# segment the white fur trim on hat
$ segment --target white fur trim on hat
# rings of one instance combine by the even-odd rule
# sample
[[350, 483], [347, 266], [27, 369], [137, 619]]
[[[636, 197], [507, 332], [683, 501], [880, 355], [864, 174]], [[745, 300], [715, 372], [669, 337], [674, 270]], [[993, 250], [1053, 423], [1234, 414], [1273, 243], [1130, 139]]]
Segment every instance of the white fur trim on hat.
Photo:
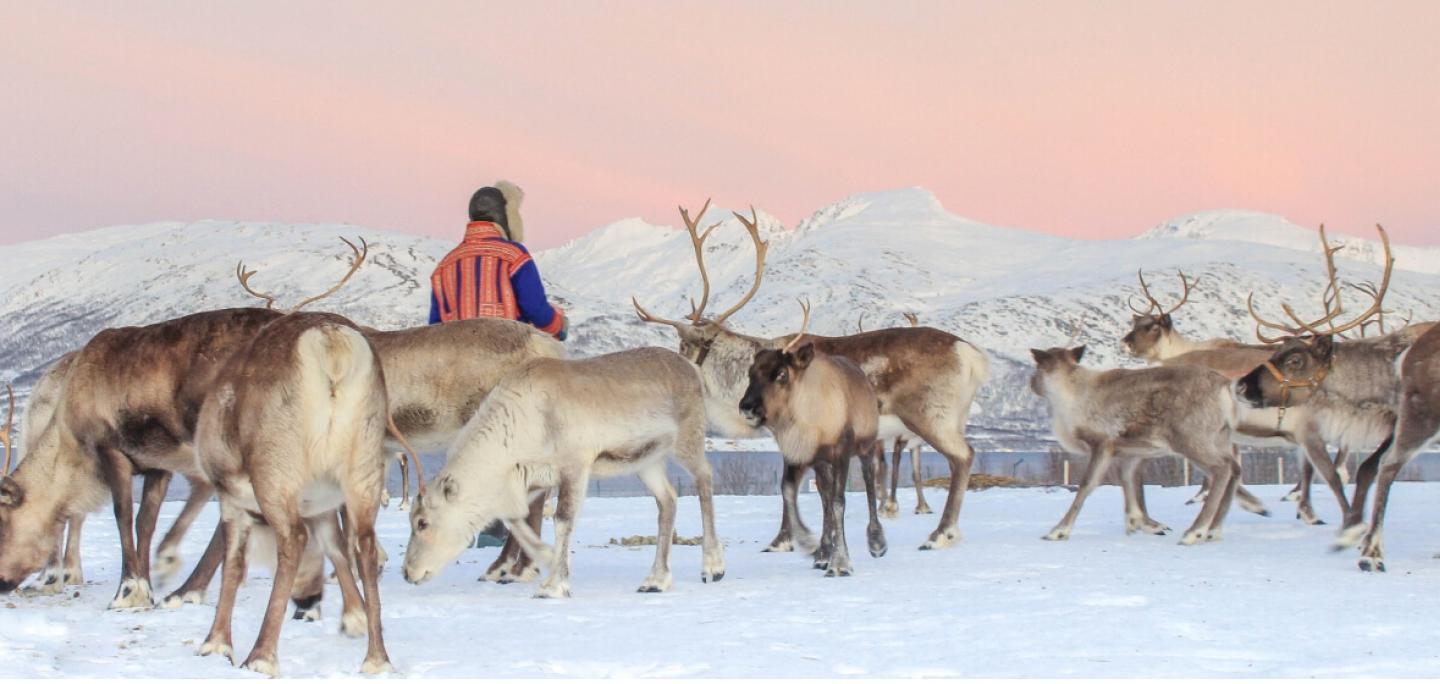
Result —
[[523, 222], [520, 211], [524, 196], [523, 190], [517, 185], [507, 180], [498, 180], [492, 186], [500, 190], [505, 200], [506, 210], [506, 221], [508, 225], [508, 232], [511, 240], [517, 242], [523, 242], [525, 237]]

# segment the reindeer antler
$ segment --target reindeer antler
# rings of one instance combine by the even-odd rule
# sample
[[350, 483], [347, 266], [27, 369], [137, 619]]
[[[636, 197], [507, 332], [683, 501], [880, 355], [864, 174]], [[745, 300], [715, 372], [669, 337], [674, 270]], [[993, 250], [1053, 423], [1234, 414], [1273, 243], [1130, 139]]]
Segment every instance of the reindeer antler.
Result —
[[803, 314], [802, 324], [800, 330], [782, 349], [783, 352], [788, 353], [792, 351], [805, 336], [808, 328], [808, 324], [810, 317], [810, 305], [808, 300], [802, 300], [797, 298], [797, 302], [800, 304]]
[[1282, 303], [1282, 309], [1296, 325], [1290, 326], [1263, 319], [1255, 310], [1253, 304], [1253, 291], [1247, 298], [1247, 307], [1253, 319], [1257, 321], [1256, 336], [1264, 343], [1276, 343], [1284, 338], [1268, 338], [1260, 332], [1261, 326], [1284, 332], [1286, 336], [1297, 337], [1307, 333], [1316, 336], [1337, 335], [1358, 327], [1362, 328], [1369, 319], [1378, 315], [1384, 318], [1383, 298], [1388, 289], [1390, 279], [1393, 269], [1394, 259], [1388, 236], [1383, 227], [1377, 224], [1384, 252], [1383, 274], [1379, 287], [1369, 283], [1351, 286], [1372, 296], [1372, 303], [1366, 310], [1349, 321], [1337, 326], [1334, 322], [1344, 311], [1333, 255], [1343, 246], [1332, 247], [1328, 242], [1322, 224], [1320, 234], [1327, 272], [1327, 282], [1321, 297], [1326, 313], [1319, 319], [1308, 321], [1300, 317], [1288, 303]]
[[756, 272], [755, 279], [750, 289], [740, 301], [711, 321], [717, 325], [722, 323], [748, 303], [758, 291], [763, 279], [765, 259], [769, 243], [761, 239], [758, 230], [758, 218], [752, 204], [751, 209], [752, 218], [748, 221], [742, 214], [731, 212], [747, 230], [756, 248]]
[[703, 243], [721, 222], [717, 221], [706, 229], [703, 234], [699, 233], [696, 221], [704, 216], [712, 200], [708, 198], [693, 221], [684, 207], [678, 207], [683, 221], [691, 238], [702, 281], [702, 296], [698, 306], [691, 300], [692, 313], [687, 317], [693, 322], [697, 322], [702, 318], [704, 310], [708, 303], [711, 288], [703, 257]]
[[[711, 204], [708, 198], [699, 213], [693, 221], [687, 211], [681, 206], [680, 211], [691, 239], [697, 264], [702, 280], [702, 297], [698, 305], [691, 298], [691, 313], [686, 317], [691, 324], [699, 323], [704, 318], [704, 311], [708, 304], [711, 287], [704, 261], [703, 244], [713, 230], [719, 226], [720, 222], [711, 225], [702, 234], [698, 229], [697, 223]], [[719, 324], [740, 309], [753, 297], [759, 286], [763, 274], [764, 258], [769, 243], [760, 239], [757, 226], [758, 220], [748, 221], [738, 213], [734, 214], [746, 228], [756, 246], [756, 279], [750, 291], [739, 303], [712, 320], [713, 324]], [[678, 327], [687, 323], [681, 321], [659, 317], [649, 313], [632, 295], [632, 304], [642, 321], [649, 323], [660, 323]], [[751, 206], [752, 217], [756, 215], [753, 206]]]
[[902, 314], [907, 321], [908, 321], [911, 327], [918, 327], [918, 318], [916, 314], [912, 312], [905, 312]]
[[1151, 293], [1143, 275], [1143, 269], [1139, 269], [1137, 273], [1144, 297], [1149, 301], [1149, 308], [1143, 311], [1139, 310], [1127, 299], [1127, 304], [1133, 311], [1142, 316], [1150, 314], [1152, 311], [1157, 312], [1162, 316], [1172, 314], [1187, 302], [1192, 287], [1198, 282], [1198, 278], [1188, 279], [1183, 270], [1178, 272], [1182, 285], [1182, 295], [1180, 301], [1167, 310]]
[[865, 316], [865, 312], [862, 311], [859, 315], [857, 322], [857, 329], [859, 333], [864, 333], [865, 331], [863, 323]]
[[[354, 256], [350, 270], [334, 286], [322, 293], [303, 300], [295, 306], [282, 312], [286, 314], [295, 313], [307, 305], [331, 295], [340, 289], [358, 270], [368, 255], [368, 244], [363, 237], [359, 238], [361, 246], [358, 248], [345, 237], [340, 238], [352, 251]], [[236, 270], [237, 278], [245, 291], [253, 296], [266, 300], [266, 309], [273, 309], [277, 300], [275, 296], [257, 291], [249, 285], [250, 278], [256, 274], [255, 270], [246, 270], [243, 262], [238, 262]]]
[[4, 453], [4, 460], [3, 469], [0, 469], [0, 476], [9, 475], [12, 458], [12, 431], [15, 405], [13, 387], [7, 382], [6, 387], [8, 395], [8, 407], [7, 418], [4, 429], [0, 433], [0, 443], [3, 443]]

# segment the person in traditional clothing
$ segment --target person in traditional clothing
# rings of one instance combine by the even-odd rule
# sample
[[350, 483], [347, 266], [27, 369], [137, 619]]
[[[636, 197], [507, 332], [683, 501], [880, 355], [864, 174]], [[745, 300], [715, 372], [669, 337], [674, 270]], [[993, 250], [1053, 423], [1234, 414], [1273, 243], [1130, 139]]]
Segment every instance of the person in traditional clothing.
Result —
[[564, 341], [568, 336], [568, 323], [562, 310], [549, 302], [536, 265], [525, 247], [523, 223], [519, 212], [524, 192], [512, 182], [502, 180], [476, 191], [469, 202], [469, 222], [462, 242], [441, 260], [432, 275], [430, 324], [486, 317], [504, 318], [529, 324]]

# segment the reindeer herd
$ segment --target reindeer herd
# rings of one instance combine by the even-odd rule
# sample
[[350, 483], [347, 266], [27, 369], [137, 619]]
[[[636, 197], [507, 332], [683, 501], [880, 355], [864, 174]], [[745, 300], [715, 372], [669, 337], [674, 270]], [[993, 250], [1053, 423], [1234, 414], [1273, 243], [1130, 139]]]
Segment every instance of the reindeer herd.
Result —
[[[737, 438], [773, 434], [784, 458], [779, 532], [765, 551], [805, 551], [828, 577], [853, 574], [843, 523], [851, 457], [860, 458], [867, 504], [866, 550], [877, 558], [888, 551], [881, 518], [895, 516], [900, 455], [907, 443], [926, 443], [947, 458], [952, 473], [942, 514], [920, 549], [943, 549], [959, 541], [959, 516], [976, 453], [965, 437], [972, 402], [991, 371], [986, 352], [953, 334], [918, 324], [833, 337], [810, 334], [808, 302], [798, 332], [768, 339], [735, 332], [725, 322], [754, 298], [763, 280], [767, 249], [754, 216], [735, 215], [755, 245], [755, 281], [737, 304], [711, 317], [704, 245], [719, 222], [704, 230], [681, 208], [703, 285], [700, 300], [683, 319], [658, 318], [632, 299], [640, 320], [676, 330], [679, 353], [653, 347], [569, 360], [561, 343], [527, 325], [490, 318], [387, 332], [363, 327], [339, 315], [300, 310], [338, 290], [364, 263], [369, 246], [351, 244], [352, 268], [332, 289], [280, 312], [276, 298], [250, 287], [254, 271], [236, 268], [240, 286], [267, 306], [202, 312], [146, 326], [107, 329], [50, 365], [33, 390], [22, 414], [23, 458], [11, 472], [14, 395], [9, 394], [0, 497], [0, 594], [39, 574], [24, 592], [54, 594], [84, 582], [79, 547], [84, 518], [109, 499], [118, 526], [123, 567], [112, 610], [154, 607], [153, 584], [180, 569], [179, 540], [212, 495], [219, 499], [220, 523], [190, 576], [158, 603], [168, 608], [202, 602], [217, 570], [222, 578], [212, 628], [198, 652], [233, 658], [231, 619], [249, 560], [274, 565], [274, 579], [259, 635], [242, 666], [273, 675], [287, 602], [298, 619], [317, 620], [327, 557], [342, 593], [342, 632], [369, 639], [363, 672], [391, 670], [382, 631], [378, 576], [386, 557], [374, 533], [390, 453], [400, 452], [411, 526], [402, 572], [407, 582], [424, 583], [450, 566], [478, 531], [499, 519], [511, 534], [483, 579], [504, 583], [541, 579], [536, 597], [569, 596], [569, 546], [590, 478], [636, 474], [657, 500], [656, 560], [638, 590], [657, 593], [672, 587], [669, 553], [678, 501], [665, 469], [672, 458], [694, 477], [703, 523], [702, 582], [722, 580], [725, 551], [716, 530], [711, 468], [704, 450], [706, 431]], [[1148, 458], [1178, 454], [1207, 473], [1200, 512], [1179, 543], [1217, 541], [1232, 500], [1254, 513], [1269, 513], [1241, 484], [1239, 445], [1293, 445], [1305, 455], [1297, 518], [1318, 525], [1308, 491], [1315, 471], [1334, 493], [1345, 521], [1336, 548], [1361, 547], [1363, 570], [1383, 570], [1383, 522], [1389, 491], [1401, 467], [1440, 432], [1440, 334], [1431, 322], [1386, 329], [1383, 303], [1394, 262], [1383, 227], [1384, 269], [1380, 285], [1350, 285], [1370, 301], [1352, 316], [1322, 227], [1326, 281], [1321, 318], [1307, 319], [1282, 302], [1288, 323], [1266, 319], [1247, 301], [1261, 344], [1186, 339], [1173, 321], [1196, 283], [1181, 273], [1181, 301], [1167, 309], [1139, 276], [1144, 298], [1122, 343], [1145, 368], [1100, 370], [1083, 366], [1085, 346], [1035, 349], [1031, 389], [1049, 405], [1054, 434], [1065, 450], [1090, 457], [1070, 510], [1044, 539], [1067, 540], [1083, 503], [1115, 463], [1123, 487], [1127, 532], [1169, 533], [1146, 512], [1140, 465]], [[191, 497], [151, 562], [151, 547], [168, 482], [178, 473], [191, 484]], [[796, 495], [813, 467], [824, 521], [818, 540], [802, 520]], [[427, 483], [411, 445], [447, 453], [444, 469]], [[1352, 500], [1344, 496], [1344, 459], [1350, 451], [1371, 453], [1358, 466]], [[553, 546], [540, 536], [545, 498], [556, 493]], [[1363, 519], [1368, 489], [1379, 475], [1370, 524]], [[889, 491], [884, 446], [894, 441]], [[144, 481], [137, 511], [131, 491], [136, 476]], [[416, 468], [417, 494], [408, 498], [410, 467]]]

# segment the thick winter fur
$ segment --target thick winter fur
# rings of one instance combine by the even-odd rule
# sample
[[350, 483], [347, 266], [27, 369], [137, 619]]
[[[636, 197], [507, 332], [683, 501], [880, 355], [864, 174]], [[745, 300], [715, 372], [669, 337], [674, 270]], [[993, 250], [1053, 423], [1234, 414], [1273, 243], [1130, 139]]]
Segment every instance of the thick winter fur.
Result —
[[[218, 375], [201, 409], [197, 431], [196, 464], [220, 495], [225, 554], [220, 597], [211, 631], [200, 653], [232, 655], [231, 624], [236, 591], [245, 574], [247, 537], [256, 518], [264, 521], [274, 535], [278, 559], [273, 588], [257, 641], [243, 666], [272, 676], [278, 672], [276, 651], [285, 608], [300, 567], [308, 535], [320, 538], [336, 569], [344, 601], [342, 624], [346, 632], [357, 636], [363, 625], [369, 636], [364, 672], [388, 671], [390, 666], [381, 635], [377, 545], [374, 528], [387, 460], [383, 443], [387, 422], [387, 398], [382, 367], [368, 340], [352, 322], [332, 314], [295, 312], [265, 326], [235, 352]], [[342, 550], [355, 544], [364, 593], [361, 599]], [[339, 542], [336, 513], [344, 506], [348, 542]]]
[[[566, 350], [560, 342], [528, 325], [501, 319], [477, 319], [391, 331], [362, 328], [384, 369], [392, 419], [413, 447], [422, 451], [442, 451], [448, 448], [500, 378], [534, 358], [563, 358]], [[522, 554], [517, 542], [509, 541], [484, 578], [504, 582], [533, 577], [536, 571], [532, 562]], [[213, 543], [188, 581], [167, 599], [167, 605], [180, 606], [181, 597], [203, 595], [222, 559], [222, 546]], [[387, 433], [386, 447], [391, 453], [403, 448]], [[311, 580], [302, 572], [302, 583]]]
[[[938, 526], [921, 546], [922, 550], [948, 547], [959, 540], [958, 517], [975, 455], [964, 434], [975, 393], [990, 375], [989, 358], [977, 347], [952, 334], [923, 326], [879, 330], [843, 337], [806, 336], [818, 352], [846, 358], [861, 368], [877, 396], [882, 423], [893, 419], [946, 457], [952, 470], [949, 492]], [[754, 437], [760, 432], [746, 421], [737, 408], [748, 383], [748, 369], [759, 350], [783, 348], [791, 336], [767, 339], [740, 334], [702, 319], [699, 323], [675, 325], [680, 338], [680, 353], [700, 367], [704, 384], [707, 421], [713, 430], [730, 437]], [[788, 519], [788, 511], [781, 528], [804, 532], [803, 522]], [[794, 510], [793, 498], [786, 498], [785, 511]]]
[[[551, 566], [537, 593], [538, 598], [569, 595], [569, 543], [590, 477], [608, 477], [636, 473], [654, 494], [660, 511], [657, 552], [651, 573], [639, 590], [664, 592], [672, 582], [667, 558], [674, 524], [675, 494], [664, 472], [670, 454], [695, 477], [704, 525], [704, 581], [716, 581], [723, 576], [723, 555], [715, 532], [710, 468], [704, 454], [704, 415], [699, 376], [692, 365], [673, 352], [656, 348], [640, 348], [582, 360], [534, 359], [502, 380], [486, 399], [450, 448], [446, 467], [434, 478], [411, 512], [412, 530], [403, 571], [407, 580], [418, 584], [434, 577], [462, 551], [471, 537], [496, 519], [503, 521], [528, 554]], [[553, 553], [525, 523], [532, 492], [557, 487], [559, 495], [555, 516], [556, 549]]]
[[1358, 567], [1367, 571], [1385, 571], [1383, 548], [1383, 528], [1390, 489], [1402, 468], [1421, 450], [1440, 436], [1440, 326], [1429, 326], [1396, 361], [1400, 383], [1395, 403], [1397, 417], [1390, 446], [1383, 454], [1371, 521], [1368, 531], [1362, 521], [1344, 530], [1337, 546], [1342, 549], [1349, 546], [1364, 533], [1360, 540], [1361, 556]]
[[825, 516], [820, 543], [815, 552], [815, 567], [826, 570], [827, 576], [847, 576], [853, 573], [844, 531], [845, 494], [851, 457], [861, 456], [869, 512], [868, 543], [872, 556], [883, 556], [887, 548], [877, 510], [876, 456], [875, 446], [879, 415], [877, 398], [860, 368], [847, 359], [816, 352], [813, 344], [805, 343], [793, 353], [783, 350], [760, 350], [748, 371], [749, 383], [738, 407], [750, 425], [768, 427], [779, 445], [786, 466], [782, 487], [786, 493], [787, 511], [780, 534], [767, 550], [791, 550], [797, 534], [785, 525], [799, 516], [789, 503], [795, 499], [795, 487], [809, 468], [814, 466]]
[[1287, 339], [1269, 360], [1285, 375], [1297, 381], [1314, 377], [1323, 369], [1325, 374], [1316, 387], [1293, 387], [1286, 396], [1278, 380], [1264, 368], [1258, 368], [1237, 382], [1237, 394], [1247, 406], [1270, 408], [1288, 405], [1286, 423], [1292, 420], [1289, 414], [1300, 408], [1301, 417], [1294, 430], [1311, 432], [1320, 441], [1368, 449], [1380, 445], [1374, 454], [1362, 462], [1355, 479], [1356, 486], [1353, 498], [1345, 508], [1345, 528], [1353, 530], [1363, 526], [1364, 504], [1396, 420], [1400, 381], [1397, 359], [1434, 325], [1426, 323], [1412, 325], [1393, 333], [1355, 340], [1336, 340], [1328, 336]]
[[[6, 542], [0, 546], [0, 583], [16, 582], [41, 567], [57, 533], [52, 522], [80, 515], [97, 505], [97, 492], [110, 492], [122, 546], [122, 577], [112, 608], [147, 608], [152, 606], [149, 571], [150, 544], [161, 502], [172, 472], [199, 479], [193, 455], [193, 432], [200, 405], [231, 351], [280, 314], [262, 309], [227, 309], [196, 314], [146, 326], [108, 329], [100, 332], [73, 357], [50, 427], [32, 431], [37, 440], [9, 487], [23, 501], [8, 510], [0, 523]], [[132, 480], [136, 474], [144, 475], [145, 487], [138, 517], [133, 511]]]
[[[1119, 458], [1122, 469], [1145, 458], [1178, 453], [1208, 472], [1215, 488], [1192, 526], [1181, 539], [1182, 545], [1217, 539], [1239, 480], [1240, 463], [1231, 441], [1236, 423], [1236, 406], [1228, 379], [1212, 370], [1191, 366], [1099, 371], [1079, 366], [1085, 347], [1070, 349], [1031, 350], [1037, 366], [1030, 388], [1049, 403], [1055, 436], [1066, 451], [1090, 455], [1089, 465], [1071, 508], [1045, 539], [1067, 540], [1085, 499], [1100, 482], [1112, 458]], [[1163, 534], [1167, 528], [1152, 520], [1133, 504], [1134, 496], [1127, 496], [1127, 531], [1139, 530]]]
[[492, 186], [501, 191], [505, 200], [506, 208], [506, 219], [508, 226], [508, 232], [511, 240], [517, 242], [523, 242], [525, 238], [524, 226], [521, 211], [521, 207], [524, 197], [524, 192], [519, 186], [507, 180], [499, 180]]

